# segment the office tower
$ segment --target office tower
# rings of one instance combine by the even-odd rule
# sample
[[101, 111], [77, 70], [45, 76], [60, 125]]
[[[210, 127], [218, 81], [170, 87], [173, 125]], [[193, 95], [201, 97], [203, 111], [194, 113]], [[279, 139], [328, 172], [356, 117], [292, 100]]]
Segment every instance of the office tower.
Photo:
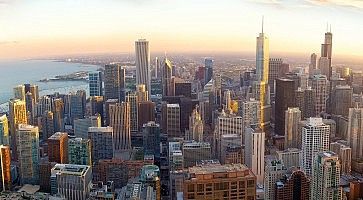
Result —
[[298, 90], [295, 91], [295, 106], [299, 108], [301, 112], [301, 115], [302, 119], [303, 119], [316, 116], [315, 115], [315, 92], [310, 88], [312, 87], [308, 87], [305, 89], [301, 89], [299, 86]]
[[265, 141], [265, 132], [258, 128], [252, 129], [254, 128], [246, 128], [245, 135], [244, 143], [245, 145], [245, 157], [244, 155], [246, 165], [250, 168], [251, 168], [252, 172], [256, 175], [258, 184], [263, 184], [264, 174], [264, 163]]
[[212, 158], [211, 151], [211, 147], [210, 143], [204, 142], [197, 142], [193, 141], [191, 142], [187, 142], [183, 144], [182, 149], [184, 163], [184, 167], [188, 167], [195, 166], [196, 164], [196, 162], [203, 160], [208, 160]]
[[315, 112], [316, 116], [320, 115], [322, 113], [326, 112], [326, 108], [328, 96], [328, 81], [326, 76], [322, 75], [314, 75], [312, 81], [312, 89], [314, 90], [315, 94]]
[[72, 138], [68, 140], [68, 164], [85, 165], [92, 165], [91, 152], [91, 141], [90, 139], [76, 138]]
[[241, 138], [241, 136], [236, 134], [224, 134], [226, 135], [221, 135], [221, 137], [220, 141], [217, 141], [217, 150], [219, 157], [218, 156], [219, 161], [223, 164], [229, 164], [236, 163], [234, 164], [240, 163], [244, 163], [243, 161], [244, 153], [242, 147], [243, 149]]
[[181, 117], [180, 118], [181, 113], [180, 112], [181, 110], [179, 104], [164, 104], [162, 108], [162, 122], [163, 126], [162, 128], [163, 132], [167, 134], [169, 138], [170, 137], [182, 137], [180, 125]]
[[311, 200], [322, 200], [320, 199], [329, 200], [342, 199], [342, 190], [339, 184], [340, 182], [340, 169], [341, 165], [337, 155], [333, 152], [328, 151], [324, 151], [319, 153], [315, 156], [313, 166], [312, 173]]
[[143, 102], [139, 102], [138, 107], [138, 127], [141, 129], [145, 123], [149, 122], [150, 121], [155, 121], [155, 103], [151, 101], [141, 101]]
[[155, 57], [154, 72], [154, 78], [157, 79], [161, 77], [162, 73], [161, 65], [159, 60], [158, 57]]
[[34, 124], [35, 122], [35, 116], [36, 112], [35, 110], [36, 106], [33, 96], [30, 92], [27, 92], [25, 97], [26, 107], [28, 118], [28, 123], [30, 124]]
[[275, 93], [275, 80], [284, 76], [285, 76], [285, 74], [289, 72], [289, 64], [285, 63], [282, 62], [284, 61], [280, 58], [270, 58], [269, 61], [269, 66], [268, 81], [270, 88], [271, 93]]
[[162, 84], [163, 96], [174, 96], [175, 92], [175, 88], [173, 84], [172, 83], [172, 65], [170, 61], [166, 58], [165, 58], [163, 62], [162, 69]]
[[297, 168], [290, 168], [286, 174], [283, 178], [276, 182], [276, 192], [275, 199], [282, 200], [293, 200], [297, 199], [302, 200], [309, 200], [310, 198], [310, 183], [311, 181], [309, 177], [302, 171]]
[[110, 105], [109, 109], [109, 113], [110, 125], [113, 129], [113, 139], [114, 149], [117, 150], [124, 150], [131, 149], [131, 145], [130, 124], [130, 103], [128, 102], [121, 102], [123, 103], [118, 103]]
[[278, 159], [282, 161], [287, 169], [291, 169], [289, 168], [294, 167], [300, 168], [302, 165], [302, 159], [303, 153], [302, 155], [302, 150], [295, 148], [289, 148], [282, 151], [276, 151]]
[[71, 199], [84, 200], [88, 199], [91, 186], [92, 182], [92, 171], [91, 166], [84, 165], [62, 164], [56, 164], [51, 170], [51, 194], [59, 194], [67, 199]]
[[309, 76], [312, 77], [314, 75], [315, 71], [317, 68], [317, 56], [314, 52], [313, 55], [312, 53], [310, 57], [309, 72]]
[[138, 85], [137, 85], [135, 93], [138, 98], [139, 103], [140, 102], [149, 101], [148, 90], [147, 92], [144, 84], [140, 84]]
[[107, 64], [109, 65], [105, 65], [104, 78], [104, 100], [106, 101], [110, 99], [117, 99], [121, 101], [124, 101], [125, 95], [125, 69], [123, 68], [118, 64]]
[[108, 181], [112, 181], [114, 185], [115, 188], [121, 188], [127, 184], [129, 176], [129, 171], [132, 170], [127, 165], [126, 161], [125, 161], [118, 159], [103, 159], [105, 160], [100, 160], [94, 169], [94, 176], [97, 181], [107, 182]]
[[89, 72], [88, 76], [89, 78], [89, 95], [92, 96], [101, 96], [103, 95], [102, 88], [102, 79], [101, 75], [102, 75], [100, 71], [96, 71], [98, 72]]
[[213, 76], [213, 66], [214, 62], [213, 59], [209, 58], [205, 58], [204, 63], [204, 85], [208, 83], [212, 78]]
[[297, 108], [293, 107], [289, 107], [285, 112], [285, 143], [284, 147], [285, 149], [290, 148], [301, 148], [301, 133], [299, 130], [299, 124], [301, 120], [301, 111]]
[[187, 97], [192, 98], [192, 83], [188, 82], [175, 82], [175, 96], [183, 96]]
[[222, 198], [231, 199], [256, 199], [256, 177], [249, 168], [242, 164], [234, 164], [222, 165], [218, 163], [205, 161], [199, 165], [194, 167], [190, 167], [187, 171], [187, 175], [183, 185], [183, 193], [184, 199], [188, 200], [197, 199], [224, 199]]
[[360, 160], [363, 160], [363, 108], [350, 108], [349, 110], [348, 123], [348, 130], [346, 138], [352, 150], [351, 157], [352, 155], [352, 167], [354, 171], [356, 171], [363, 172], [363, 162]]
[[243, 118], [240, 116], [234, 115], [236, 114], [225, 113], [223, 109], [222, 108], [222, 112], [219, 115], [216, 120], [214, 131], [214, 139], [213, 150], [218, 158], [219, 157], [221, 152], [217, 152], [218, 141], [220, 141], [222, 135], [231, 134], [235, 134], [239, 136], [242, 143], [243, 143], [243, 127]]
[[302, 144], [303, 158], [302, 167], [307, 175], [311, 176], [312, 175], [312, 171], [314, 159], [315, 156], [318, 152], [325, 151], [329, 150], [329, 146], [330, 126], [325, 124], [324, 125], [322, 118], [309, 118], [306, 123], [302, 128]]
[[257, 38], [256, 47], [256, 71], [257, 79], [266, 83], [268, 83], [268, 76], [269, 68], [268, 70], [269, 64], [269, 44], [268, 39], [265, 35], [263, 31], [263, 21], [262, 24], [262, 31]]
[[160, 170], [158, 166], [154, 165], [146, 165], [141, 169], [140, 180], [139, 178], [140, 182], [144, 185], [144, 187], [148, 188], [148, 193], [154, 193], [153, 196], [154, 196], [156, 200], [161, 200], [161, 191], [160, 174]]
[[41, 118], [41, 130], [44, 142], [46, 140], [55, 133], [54, 124], [54, 116], [53, 112], [49, 111], [45, 111]]
[[12, 181], [11, 174], [11, 156], [10, 151], [11, 153], [10, 147], [7, 145], [0, 145], [0, 152], [1, 176], [1, 187], [2, 191], [7, 191], [11, 190]]
[[88, 131], [89, 137], [91, 141], [91, 153], [92, 163], [96, 163], [101, 159], [112, 159], [114, 154], [114, 147], [115, 145], [113, 139], [113, 128], [111, 127], [90, 127]]
[[56, 132], [63, 131], [64, 129], [64, 103], [62, 99], [60, 98], [56, 99], [54, 99], [53, 115], [54, 117], [54, 131]]
[[96, 116], [92, 116], [82, 119], [78, 119], [74, 120], [74, 134], [75, 136], [80, 138], [87, 139], [88, 137], [88, 128], [91, 127], [101, 127], [101, 119], [100, 115], [94, 115]]
[[348, 146], [346, 141], [335, 141], [337, 142], [330, 143], [330, 151], [334, 152], [338, 156], [341, 166], [341, 174], [350, 174], [351, 172], [351, 161], [352, 163], [351, 157], [352, 149]]
[[108, 99], [105, 103], [105, 112], [104, 116], [105, 120], [105, 124], [107, 127], [110, 123], [110, 117], [109, 119], [110, 113], [110, 105], [114, 105], [120, 102], [118, 99]]
[[[328, 72], [327, 76], [326, 76], [329, 81], [332, 75], [332, 65], [331, 67], [332, 61], [331, 62], [332, 54], [332, 34], [330, 31], [325, 33], [325, 38], [324, 42], [321, 46], [321, 58], [319, 58], [326, 61], [323, 61], [325, 66], [323, 67], [327, 68], [327, 72]], [[319, 68], [321, 69], [320, 65]]]
[[10, 145], [9, 128], [9, 122], [7, 117], [4, 113], [4, 115], [0, 116], [0, 144], [5, 145]]
[[143, 133], [142, 131], [143, 139], [143, 143], [144, 153], [148, 155], [154, 155], [155, 159], [158, 160], [160, 159], [160, 136], [161, 132], [160, 129], [160, 125], [154, 122], [155, 121], [151, 121], [143, 125]]
[[170, 171], [180, 170], [184, 169], [184, 161], [183, 154], [181, 150], [182, 146], [181, 142], [169, 142], [168, 145], [168, 155], [169, 161]]
[[15, 99], [19, 99], [23, 101], [25, 101], [25, 94], [26, 96], [25, 90], [25, 86], [23, 85], [19, 85], [13, 88], [14, 97]]
[[25, 94], [29, 93], [34, 101], [34, 103], [38, 103], [39, 99], [39, 92], [38, 85], [24, 84], [25, 90]]
[[265, 167], [264, 182], [264, 199], [273, 200], [280, 200], [275, 198], [275, 188], [276, 182], [280, 180], [285, 174], [287, 170], [287, 169], [284, 165], [281, 160], [277, 160], [271, 159], [273, 160], [267, 160]]
[[90, 104], [90, 110], [89, 114], [90, 116], [94, 116], [98, 114], [101, 116], [101, 124], [103, 127], [105, 118], [104, 113], [104, 97], [102, 96], [92, 96], [89, 98]]
[[352, 199], [358, 199], [362, 197], [363, 195], [363, 181], [359, 180], [351, 180], [349, 183], [349, 195], [347, 195], [347, 196], [349, 200]]
[[[49, 96], [42, 96], [39, 100], [38, 104], [36, 104], [36, 111], [35, 115], [38, 116], [40, 116], [45, 113], [44, 112], [48, 111], [52, 111], [53, 109], [53, 99]], [[68, 111], [69, 115], [70, 115], [70, 100], [69, 103], [69, 107], [67, 111]], [[72, 94], [69, 94], [69, 98], [70, 96]]]
[[274, 80], [276, 81], [275, 107], [275, 133], [279, 135], [284, 135], [285, 133], [285, 112], [288, 108], [289, 107], [294, 107], [295, 105], [295, 99], [294, 95], [295, 91], [295, 81], [291, 79], [282, 78]]
[[10, 136], [12, 153], [13, 159], [17, 160], [17, 150], [16, 131], [18, 127], [19, 124], [27, 124], [26, 104], [25, 101], [24, 101], [17, 99], [11, 99], [9, 102], [9, 116], [10, 132]]
[[135, 41], [135, 50], [136, 70], [136, 84], [143, 84], [145, 85], [149, 95], [151, 94], [151, 85], [150, 64], [150, 56], [149, 43], [147, 40], [143, 39], [139, 39], [138, 41]]
[[134, 93], [128, 93], [126, 99], [126, 101], [130, 107], [130, 125], [129, 123], [131, 134], [133, 135], [137, 133], [139, 128], [138, 125], [138, 96]]
[[198, 142], [202, 142], [203, 141], [204, 127], [203, 121], [202, 121], [200, 113], [198, 112], [199, 106], [197, 105], [192, 114], [189, 118], [189, 127], [190, 139], [194, 140]]
[[86, 92], [83, 90], [79, 90], [75, 93], [77, 94], [71, 94], [70, 97], [70, 110], [71, 124], [73, 124], [73, 120], [77, 119], [81, 119], [85, 117], [86, 107]]
[[19, 124], [16, 134], [17, 147], [19, 164], [20, 180], [21, 184], [38, 184], [39, 180], [39, 157], [40, 159], [39, 152], [39, 132], [38, 127], [24, 124]]
[[353, 93], [353, 88], [347, 85], [343, 86], [342, 86], [339, 85], [334, 88], [332, 88], [332, 92], [330, 100], [331, 112], [331, 114], [340, 115], [345, 116], [343, 117], [348, 117], [349, 113], [349, 107], [350, 109], [353, 105], [352, 99]]
[[231, 96], [231, 92], [230, 90], [226, 90], [225, 93], [225, 98], [224, 96], [225, 101], [224, 106], [225, 106], [225, 110], [227, 110], [227, 112], [231, 112], [231, 106], [232, 102], [230, 101], [232, 101]]
[[48, 158], [49, 162], [54, 162], [62, 164], [68, 163], [68, 134], [66, 133], [61, 132], [57, 132], [50, 136], [47, 141], [48, 145]]
[[255, 99], [249, 99], [249, 100], [242, 102], [240, 116], [242, 116], [243, 125], [243, 129], [252, 126], [259, 126], [260, 120], [260, 102]]

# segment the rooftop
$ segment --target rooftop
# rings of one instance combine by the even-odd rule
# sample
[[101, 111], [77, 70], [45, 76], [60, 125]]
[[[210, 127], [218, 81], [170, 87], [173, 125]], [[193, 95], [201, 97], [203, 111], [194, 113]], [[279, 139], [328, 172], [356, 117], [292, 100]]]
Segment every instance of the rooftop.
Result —
[[88, 132], [113, 132], [113, 128], [108, 126], [106, 127], [90, 127], [88, 128]]
[[64, 136], [68, 136], [68, 133], [62, 132], [57, 132], [55, 133], [47, 139], [54, 140], [58, 140], [62, 137]]
[[87, 165], [83, 165], [65, 164], [57, 164], [51, 169], [51, 173], [52, 175], [60, 173], [61, 174], [65, 174], [79, 176], [83, 176], [90, 168], [91, 167]]

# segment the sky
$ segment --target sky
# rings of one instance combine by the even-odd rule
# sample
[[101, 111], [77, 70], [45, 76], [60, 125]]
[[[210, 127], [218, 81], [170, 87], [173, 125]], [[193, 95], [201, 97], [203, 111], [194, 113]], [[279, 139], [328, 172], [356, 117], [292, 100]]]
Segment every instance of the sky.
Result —
[[331, 30], [333, 34], [333, 56], [348, 58], [363, 58], [363, 23], [359, 20], [363, 19], [363, 0], [29, 0], [0, 0], [0, 59], [28, 58], [89, 53], [101, 53], [134, 52], [134, 41], [140, 38], [144, 38], [150, 41], [150, 47], [152, 52], [236, 52], [255, 52], [256, 38], [261, 30], [261, 19], [264, 15], [264, 31], [269, 38], [271, 54], [299, 54], [307, 57], [314, 52], [320, 54], [320, 46], [324, 39], [324, 34], [327, 29], [327, 23], [331, 24]]

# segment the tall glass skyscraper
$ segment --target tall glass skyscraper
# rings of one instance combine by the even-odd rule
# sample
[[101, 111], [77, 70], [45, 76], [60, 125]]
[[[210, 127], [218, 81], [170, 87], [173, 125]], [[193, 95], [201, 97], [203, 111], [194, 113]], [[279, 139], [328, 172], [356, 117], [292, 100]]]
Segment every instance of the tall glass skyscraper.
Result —
[[90, 96], [102, 96], [102, 81], [101, 72], [99, 71], [97, 72], [90, 72], [89, 75], [89, 88]]

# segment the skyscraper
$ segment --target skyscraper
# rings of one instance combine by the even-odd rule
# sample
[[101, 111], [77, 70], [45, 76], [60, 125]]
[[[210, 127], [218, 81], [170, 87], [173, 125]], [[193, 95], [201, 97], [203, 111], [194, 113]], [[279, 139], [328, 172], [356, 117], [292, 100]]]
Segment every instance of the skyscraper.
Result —
[[181, 119], [181, 112], [179, 104], [165, 104], [162, 109], [162, 114], [163, 132], [166, 133], [167, 133], [168, 137], [180, 137], [182, 136], [181, 133], [180, 123]]
[[332, 65], [331, 67], [332, 61], [331, 62], [332, 56], [332, 34], [330, 31], [325, 33], [325, 38], [324, 42], [321, 46], [321, 57], [326, 59], [327, 61], [328, 73], [327, 78], [329, 81], [332, 75]]
[[140, 102], [149, 101], [148, 90], [147, 92], [144, 84], [140, 84], [136, 86], [136, 89], [135, 94], [137, 95], [139, 103]]
[[99, 160], [104, 159], [112, 159], [114, 154], [114, 147], [115, 145], [113, 139], [113, 128], [111, 127], [90, 127], [88, 131], [89, 137], [91, 141], [91, 153], [92, 163], [97, 163]]
[[54, 99], [53, 115], [54, 117], [54, 131], [56, 132], [63, 131], [64, 129], [64, 103], [62, 99], [60, 98], [56, 98], [58, 99]]
[[211, 80], [213, 76], [213, 63], [214, 63], [213, 59], [209, 58], [205, 58], [204, 63], [204, 85], [208, 83]]
[[170, 61], [166, 58], [165, 57], [162, 67], [162, 80], [163, 96], [174, 96], [175, 91], [173, 90], [175, 89], [173, 84], [172, 83], [172, 65]]
[[46, 140], [55, 133], [54, 126], [54, 116], [53, 112], [49, 111], [45, 111], [41, 118], [41, 130], [44, 142]]
[[39, 152], [39, 132], [38, 127], [24, 124], [19, 124], [19, 128], [17, 129], [16, 136], [19, 165], [20, 177], [20, 182], [23, 184], [38, 184], [39, 180], [39, 161], [40, 157]]
[[284, 76], [285, 76], [285, 74], [289, 72], [289, 64], [283, 62], [282, 58], [270, 58], [269, 61], [269, 65], [268, 82], [270, 87], [270, 91], [271, 93], [275, 93], [275, 80]]
[[301, 119], [301, 111], [297, 108], [293, 107], [289, 107], [285, 112], [285, 146], [284, 144], [285, 149], [290, 148], [301, 148], [301, 133], [299, 130], [299, 126]]
[[312, 179], [311, 194], [310, 198], [313, 200], [322, 200], [320, 199], [329, 200], [342, 200], [342, 189], [340, 186], [340, 169], [341, 165], [337, 155], [333, 152], [328, 151], [324, 151], [319, 153], [315, 156], [312, 171]]
[[255, 99], [250, 99], [241, 103], [241, 111], [240, 115], [242, 116], [243, 120], [243, 130], [248, 127], [253, 126], [259, 126], [261, 114], [260, 111], [260, 102]]
[[132, 135], [137, 134], [139, 129], [138, 126], [138, 97], [136, 93], [128, 93], [126, 99], [126, 103], [127, 101], [130, 107], [130, 130]]
[[264, 164], [265, 140], [265, 132], [258, 128], [252, 129], [254, 128], [246, 128], [245, 135], [244, 143], [245, 145], [245, 162], [248, 167], [251, 168], [252, 172], [256, 175], [258, 184], [263, 184], [264, 182], [264, 168], [265, 168]]
[[219, 161], [223, 164], [227, 164], [236, 163], [234, 164], [240, 163], [244, 163], [244, 156], [243, 147], [241, 139], [241, 136], [236, 134], [224, 134], [226, 135], [221, 135], [221, 139], [217, 142], [217, 150], [219, 157], [218, 156]]
[[1, 173], [1, 187], [2, 191], [9, 191], [11, 188], [12, 181], [11, 176], [11, 162], [10, 147], [7, 145], [0, 145], [0, 159], [1, 169], [0, 167]]
[[125, 99], [125, 69], [120, 66], [122, 65], [116, 64], [108, 64], [110, 65], [105, 65], [104, 78], [104, 95], [105, 101], [109, 100], [110, 99], [117, 99], [120, 101], [124, 101]]
[[73, 120], [78, 119], [84, 118], [85, 117], [86, 107], [86, 92], [83, 90], [79, 90], [74, 94], [73, 92], [70, 96], [70, 110], [71, 124], [73, 124]]
[[48, 147], [48, 156], [49, 162], [54, 162], [62, 164], [68, 163], [68, 135], [67, 133], [57, 132], [55, 133], [47, 139]]
[[312, 88], [315, 93], [315, 115], [318, 116], [322, 113], [325, 112], [326, 112], [326, 108], [328, 96], [328, 81], [326, 76], [322, 75], [314, 75], [312, 81]]
[[294, 98], [295, 90], [295, 81], [291, 79], [282, 78], [280, 79], [276, 79], [276, 86], [275, 107], [275, 133], [279, 135], [284, 135], [285, 133], [285, 112], [288, 108], [289, 107], [294, 107], [295, 105], [295, 96]]
[[191, 141], [193, 142], [189, 142], [183, 143], [182, 150], [183, 157], [184, 163], [184, 167], [191, 167], [196, 165], [196, 163], [201, 161], [202, 160], [208, 160], [212, 158], [211, 151], [211, 147], [210, 143], [204, 142], [199, 142]]
[[312, 77], [314, 75], [315, 71], [317, 68], [317, 56], [314, 52], [313, 55], [312, 53], [310, 57], [309, 72], [309, 76]]
[[346, 141], [335, 141], [337, 142], [330, 143], [330, 150], [338, 155], [339, 160], [341, 165], [341, 174], [350, 174], [351, 172], [351, 161], [352, 163], [351, 157], [352, 149], [348, 146]]
[[294, 148], [289, 148], [282, 151], [276, 151], [278, 159], [282, 161], [287, 169], [291, 169], [289, 168], [294, 167], [300, 168], [302, 165], [302, 152], [300, 149]]
[[139, 102], [138, 107], [138, 127], [141, 129], [145, 123], [146, 123], [150, 121], [155, 121], [155, 103], [151, 101], [142, 101], [144, 102]]
[[89, 72], [88, 77], [89, 75], [89, 92], [90, 96], [101, 96], [103, 95], [102, 88], [102, 81], [101, 72], [99, 71], [97, 72]]
[[363, 172], [363, 161], [362, 163], [363, 157], [363, 108], [350, 108], [349, 110], [348, 123], [348, 129], [347, 136], [346, 138], [352, 150], [352, 166], [353, 170], [361, 172]]
[[25, 86], [23, 85], [19, 85], [13, 88], [14, 96], [15, 99], [19, 99], [23, 101], [25, 101], [25, 94], [26, 96], [25, 90]]
[[150, 63], [150, 56], [149, 43], [147, 40], [143, 39], [139, 39], [138, 41], [135, 41], [135, 47], [136, 67], [136, 84], [144, 84], [146, 87], [147, 92], [148, 90], [149, 96], [151, 93], [151, 84]]
[[155, 155], [154, 156], [158, 161], [160, 157], [160, 133], [161, 135], [160, 125], [155, 123], [154, 121], [151, 121], [143, 125], [143, 146], [145, 154]]
[[309, 118], [307, 122], [302, 128], [302, 143], [303, 159], [302, 166], [306, 174], [307, 174], [311, 176], [312, 174], [313, 165], [314, 159], [317, 153], [322, 151], [326, 151], [330, 149], [329, 148], [330, 126], [323, 123], [323, 122], [322, 118]]
[[11, 148], [13, 151], [12, 155], [15, 160], [17, 159], [17, 143], [16, 139], [17, 139], [16, 135], [16, 131], [18, 127], [19, 124], [27, 124], [26, 104], [25, 101], [24, 101], [17, 99], [11, 99], [9, 103], [9, 117], [11, 144]]
[[74, 136], [86, 139], [88, 138], [88, 128], [91, 127], [101, 127], [101, 119], [100, 115], [94, 115], [96, 116], [92, 116], [82, 119], [78, 119], [74, 120]]
[[68, 139], [68, 160], [69, 164], [86, 165], [92, 165], [91, 152], [91, 140], [89, 139], [78, 138]]
[[10, 145], [9, 140], [10, 140], [9, 133], [9, 124], [8, 119], [6, 115], [2, 115], [1, 117], [0, 115], [0, 144], [5, 145]]
[[131, 144], [130, 123], [131, 125], [130, 118], [130, 103], [128, 102], [121, 102], [123, 103], [118, 103], [110, 105], [109, 109], [109, 113], [110, 125], [113, 129], [113, 141], [115, 150], [124, 150], [131, 149]]
[[285, 174], [287, 170], [281, 160], [267, 160], [265, 167], [264, 182], [264, 199], [269, 200], [280, 200], [275, 198], [276, 188], [275, 189], [276, 183], [276, 182], [280, 180]]
[[268, 83], [269, 62], [269, 44], [268, 39], [264, 32], [263, 31], [263, 20], [262, 22], [262, 31], [257, 38], [256, 47], [256, 71], [257, 79], [266, 83]]
[[349, 107], [350, 109], [353, 105], [352, 99], [353, 95], [353, 88], [347, 85], [343, 86], [339, 85], [334, 88], [332, 88], [332, 91], [330, 99], [330, 103], [331, 113], [337, 115], [341, 115], [345, 117], [348, 117], [349, 113]]
[[204, 125], [199, 112], [198, 111], [199, 106], [197, 105], [192, 114], [189, 118], [189, 127], [190, 139], [200, 142], [202, 142], [203, 141]]

